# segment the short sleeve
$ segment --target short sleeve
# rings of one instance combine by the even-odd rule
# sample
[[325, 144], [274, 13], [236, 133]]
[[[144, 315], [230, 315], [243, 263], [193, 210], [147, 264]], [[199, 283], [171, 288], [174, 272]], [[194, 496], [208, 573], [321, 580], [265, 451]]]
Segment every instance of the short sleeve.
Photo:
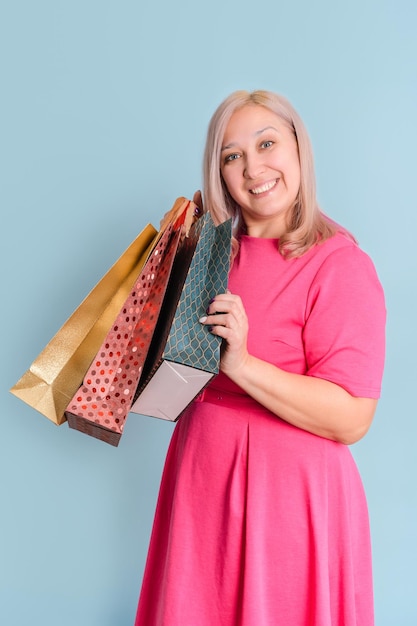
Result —
[[346, 389], [352, 396], [374, 398], [380, 397], [385, 355], [385, 333], [386, 313], [384, 293], [371, 259], [358, 247], [352, 243], [336, 250], [329, 254], [318, 270], [311, 284], [307, 302], [306, 320], [303, 337], [307, 364], [307, 375], [325, 379], [335, 383]]

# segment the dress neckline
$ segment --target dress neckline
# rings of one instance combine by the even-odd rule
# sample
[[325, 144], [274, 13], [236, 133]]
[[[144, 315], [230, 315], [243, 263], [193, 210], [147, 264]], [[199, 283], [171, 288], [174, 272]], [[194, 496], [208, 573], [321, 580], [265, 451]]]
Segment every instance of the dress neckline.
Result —
[[246, 240], [252, 242], [262, 241], [267, 242], [274, 242], [278, 244], [280, 240], [279, 238], [269, 237], [259, 237], [253, 236], [246, 234], [243, 234], [239, 235], [238, 240], [241, 241]]

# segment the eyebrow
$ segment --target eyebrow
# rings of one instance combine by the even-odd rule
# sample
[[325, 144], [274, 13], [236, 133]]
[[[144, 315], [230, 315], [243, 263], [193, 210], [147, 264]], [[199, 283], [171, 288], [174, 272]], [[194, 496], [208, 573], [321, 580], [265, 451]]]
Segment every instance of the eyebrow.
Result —
[[[277, 128], [273, 126], [268, 126], [266, 127], [261, 129], [255, 132], [254, 135], [256, 137], [268, 130], [273, 130], [277, 132], [279, 132]], [[221, 150], [222, 151], [235, 147], [237, 144], [232, 142], [232, 143], [222, 147]]]

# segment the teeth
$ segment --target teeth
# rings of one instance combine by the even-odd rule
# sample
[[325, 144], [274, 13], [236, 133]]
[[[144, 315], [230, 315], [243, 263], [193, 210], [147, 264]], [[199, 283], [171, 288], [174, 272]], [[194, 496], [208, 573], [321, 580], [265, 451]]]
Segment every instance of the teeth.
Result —
[[250, 190], [251, 193], [254, 194], [260, 194], [265, 192], [271, 189], [275, 186], [276, 182], [276, 180], [265, 184], [261, 186]]

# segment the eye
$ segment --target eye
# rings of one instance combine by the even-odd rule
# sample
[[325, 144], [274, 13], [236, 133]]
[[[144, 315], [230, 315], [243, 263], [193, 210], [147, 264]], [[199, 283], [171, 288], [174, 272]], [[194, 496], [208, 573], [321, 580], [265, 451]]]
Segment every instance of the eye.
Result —
[[237, 153], [233, 153], [226, 155], [226, 156], [224, 160], [224, 164], [225, 163], [231, 162], [239, 158], [239, 154]]
[[266, 140], [261, 143], [261, 148], [267, 148], [271, 147], [274, 143], [274, 142], [270, 140]]

